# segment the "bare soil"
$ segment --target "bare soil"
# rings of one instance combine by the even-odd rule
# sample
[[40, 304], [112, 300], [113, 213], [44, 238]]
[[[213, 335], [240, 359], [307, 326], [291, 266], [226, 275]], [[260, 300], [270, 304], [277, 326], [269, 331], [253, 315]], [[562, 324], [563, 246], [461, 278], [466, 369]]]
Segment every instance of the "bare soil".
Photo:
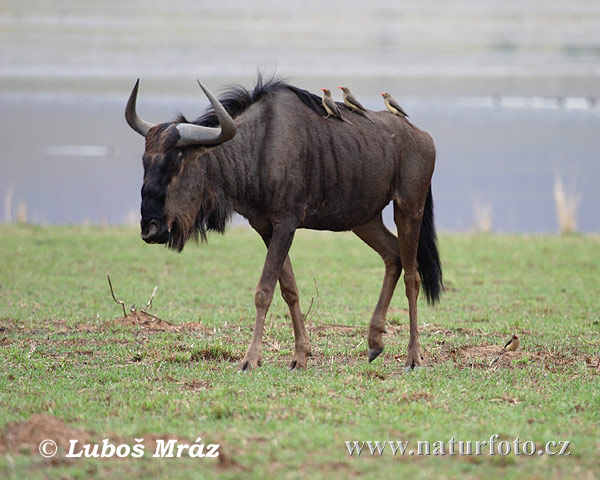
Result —
[[[528, 339], [517, 352], [502, 352], [503, 338], [476, 330], [463, 328], [449, 329], [430, 324], [420, 326], [421, 334], [435, 336], [434, 347], [430, 342], [424, 353], [425, 367], [451, 361], [459, 368], [482, 369], [504, 369], [525, 368], [532, 365], [554, 372], [583, 361], [592, 371], [600, 374], [600, 356], [583, 354], [574, 347], [562, 351], [551, 350], [535, 344], [530, 332], [520, 331], [521, 335]], [[320, 365], [332, 363], [352, 364], [366, 360], [365, 350], [368, 327], [335, 324], [307, 323], [307, 330], [314, 343], [326, 336], [331, 341], [337, 338], [341, 343], [352, 343], [351, 347], [346, 354], [325, 358], [315, 350], [309, 365]], [[172, 323], [141, 311], [132, 311], [128, 315], [97, 325], [81, 324], [74, 328], [80, 331], [99, 331], [119, 326], [140, 329], [146, 334], [137, 340], [142, 340], [158, 332], [178, 332], [193, 331], [208, 336], [215, 334], [215, 329], [207, 327], [198, 322]], [[190, 353], [190, 361], [239, 361], [244, 349], [242, 345], [232, 353], [219, 348], [198, 350]], [[81, 348], [75, 352], [81, 355], [92, 355], [94, 340], [83, 338], [73, 339], [59, 340], [63, 343], [75, 343]], [[408, 327], [404, 325], [387, 325], [383, 340], [389, 344], [391, 338], [397, 335], [407, 336]], [[397, 362], [403, 365], [405, 353], [401, 348], [396, 356], [389, 356], [389, 349], [379, 357], [385, 362]], [[218, 330], [227, 337], [229, 331], [236, 337], [233, 341], [238, 344], [240, 325], [225, 325]], [[265, 352], [277, 353], [281, 347], [280, 342], [271, 340], [268, 334], [265, 339]], [[10, 320], [5, 320], [3, 328], [5, 332], [16, 328], [24, 333], [37, 331], [14, 325]], [[0, 348], [9, 346], [15, 341], [0, 335]], [[64, 328], [64, 322], [60, 320], [48, 321]], [[188, 389], [201, 389], [206, 386], [188, 385]], [[471, 341], [467, 344], [459, 345], [463, 340]], [[291, 335], [289, 341], [293, 342]], [[165, 354], [174, 352], [161, 352]]]
[[70, 439], [75, 439], [82, 443], [89, 442], [91, 437], [88, 432], [71, 427], [61, 420], [53, 416], [45, 414], [39, 414], [31, 416], [27, 421], [8, 424], [0, 436], [0, 453], [12, 452], [31, 453], [37, 453], [40, 443], [45, 440], [50, 439], [54, 441], [60, 447], [67, 450]]
[[142, 311], [132, 311], [127, 316], [123, 316], [113, 320], [112, 323], [105, 324], [105, 327], [109, 327], [112, 325], [116, 325], [128, 327], [138, 327], [147, 330], [165, 332], [175, 332], [187, 330], [207, 331], [209, 332], [213, 331], [197, 322], [184, 322], [177, 324], [172, 323]]
[[[53, 463], [60, 463], [69, 462], [62, 452], [68, 451], [70, 440], [78, 440], [80, 445], [88, 443], [99, 443], [104, 438], [109, 438], [111, 442], [116, 445], [124, 444], [133, 445], [138, 442], [134, 439], [125, 439], [115, 435], [109, 435], [99, 436], [83, 430], [73, 428], [63, 421], [53, 416], [45, 414], [37, 414], [24, 421], [8, 424], [0, 435], [0, 454], [15, 453], [39, 455], [39, 444], [45, 440], [53, 440], [59, 448], [59, 452], [54, 458], [47, 460]], [[148, 433], [139, 436], [145, 448], [145, 452], [152, 454], [156, 451], [158, 440], [175, 440], [180, 444], [192, 445], [196, 439], [188, 439], [175, 434], [167, 433], [162, 434]], [[241, 467], [230, 454], [226, 446], [222, 441], [215, 441], [219, 446], [218, 467], [224, 469], [240, 469]]]

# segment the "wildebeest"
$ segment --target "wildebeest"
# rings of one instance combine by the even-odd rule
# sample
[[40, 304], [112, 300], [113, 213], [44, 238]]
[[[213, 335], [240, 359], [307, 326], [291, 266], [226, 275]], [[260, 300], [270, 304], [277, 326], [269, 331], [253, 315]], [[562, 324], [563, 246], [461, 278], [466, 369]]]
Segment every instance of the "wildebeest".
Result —
[[[282, 295], [290, 310], [295, 338], [295, 352], [290, 364], [291, 369], [306, 368], [311, 349], [299, 303], [299, 294], [288, 253], [297, 228], [339, 231], [351, 230], [381, 256], [385, 264], [383, 286], [371, 320], [368, 336], [370, 362], [384, 349], [385, 316], [402, 269], [409, 306], [410, 334], [406, 368], [420, 366], [423, 360], [417, 325], [417, 299], [421, 283], [430, 304], [437, 302], [443, 288], [441, 268], [433, 219], [433, 203], [430, 184], [435, 162], [435, 144], [426, 132], [410, 126], [406, 120], [385, 112], [368, 111], [372, 121], [338, 104], [353, 124], [326, 117], [318, 96], [277, 79], [263, 81], [260, 76], [252, 93], [241, 87], [231, 87], [219, 100], [200, 83], [213, 107], [193, 122], [181, 116], [175, 121], [155, 125], [140, 118], [135, 111], [139, 79], [130, 95], [125, 114], [128, 124], [145, 138], [144, 169], [141, 210], [141, 237], [148, 243], [161, 243], [180, 252], [190, 238], [205, 237], [208, 231], [223, 232], [228, 218], [235, 212], [241, 214], [260, 235], [267, 247], [265, 264], [255, 292], [256, 321], [251, 343], [240, 365], [242, 371], [262, 365], [262, 338], [265, 319], [278, 279]], [[382, 224], [382, 209], [393, 201], [397, 238]]]

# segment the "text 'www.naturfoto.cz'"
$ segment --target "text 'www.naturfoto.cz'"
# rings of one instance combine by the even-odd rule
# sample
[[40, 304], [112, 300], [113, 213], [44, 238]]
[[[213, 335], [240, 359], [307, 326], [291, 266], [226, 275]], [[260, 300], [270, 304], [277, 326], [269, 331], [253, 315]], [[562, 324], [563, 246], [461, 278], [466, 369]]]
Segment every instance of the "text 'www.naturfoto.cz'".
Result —
[[532, 441], [521, 441], [517, 436], [513, 441], [499, 440], [499, 434], [494, 434], [488, 440], [480, 441], [457, 441], [453, 436], [448, 442], [438, 441], [417, 441], [415, 446], [408, 441], [344, 441], [350, 456], [359, 456], [363, 455], [380, 456], [387, 454], [403, 456], [440, 456], [497, 455], [506, 456], [510, 454], [530, 456], [536, 455], [567, 456], [571, 454], [569, 448], [571, 441], [549, 441], [542, 446], [538, 446]]

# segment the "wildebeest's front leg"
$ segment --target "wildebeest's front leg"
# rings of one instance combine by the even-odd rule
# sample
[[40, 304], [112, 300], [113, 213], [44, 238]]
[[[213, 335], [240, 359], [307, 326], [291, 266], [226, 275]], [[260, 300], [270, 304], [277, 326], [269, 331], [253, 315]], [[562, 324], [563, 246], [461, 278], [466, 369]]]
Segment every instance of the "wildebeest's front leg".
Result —
[[[291, 315], [295, 341], [295, 350], [294, 355], [289, 365], [291, 370], [307, 368], [307, 359], [311, 354], [310, 342], [305, 328], [304, 317], [301, 311], [299, 301], [299, 294], [291, 262], [288, 254], [285, 259], [279, 279], [282, 297], [287, 304]], [[266, 222], [262, 223], [254, 221], [253, 226], [261, 236], [268, 249], [272, 236], [272, 226]]]
[[276, 283], [280, 276], [286, 259], [294, 237], [295, 227], [287, 223], [282, 223], [273, 227], [273, 233], [269, 244], [266, 258], [262, 273], [255, 294], [256, 318], [252, 340], [245, 356], [240, 365], [240, 370], [245, 371], [258, 367], [262, 364], [262, 338], [266, 314], [271, 303]]
[[377, 252], [382, 258], [385, 264], [385, 274], [379, 299], [372, 316], [368, 335], [369, 355], [369, 362], [373, 361], [383, 350], [384, 346], [382, 335], [385, 331], [385, 322], [386, 314], [402, 269], [398, 239], [384, 226], [381, 214], [368, 223], [353, 230], [355, 234]]
[[290, 370], [299, 369], [307, 369], [307, 359], [311, 354], [310, 342], [305, 328], [304, 317], [301, 312], [299, 301], [299, 294], [290, 259], [288, 255], [285, 260], [279, 280], [282, 295], [289, 308], [292, 321], [295, 340], [295, 350], [293, 358], [289, 365]]
[[409, 204], [397, 199], [394, 203], [394, 220], [398, 229], [398, 237], [402, 264], [405, 271], [404, 275], [405, 291], [408, 299], [409, 309], [410, 333], [407, 358], [405, 364], [406, 371], [422, 365], [423, 357], [419, 336], [417, 322], [417, 302], [420, 286], [420, 276], [418, 272], [417, 255], [422, 217], [422, 209], [420, 216], [418, 207], [413, 203]]

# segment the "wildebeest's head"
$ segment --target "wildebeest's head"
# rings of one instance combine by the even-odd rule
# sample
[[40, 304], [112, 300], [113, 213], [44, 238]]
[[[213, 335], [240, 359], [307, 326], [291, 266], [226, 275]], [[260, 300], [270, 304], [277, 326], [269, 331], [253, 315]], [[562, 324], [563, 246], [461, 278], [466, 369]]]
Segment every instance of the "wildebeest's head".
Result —
[[[186, 195], [202, 195], [202, 188], [191, 191], [178, 188], [179, 181], [185, 169], [186, 162], [203, 154], [210, 148], [221, 144], [233, 138], [236, 132], [236, 125], [225, 109], [211, 92], [198, 82], [210, 101], [221, 127], [207, 127], [185, 122], [173, 122], [154, 125], [140, 118], [136, 112], [136, 103], [139, 81], [135, 85], [128, 101], [125, 114], [126, 120], [133, 130], [146, 138], [146, 146], [143, 158], [144, 174], [141, 209], [141, 238], [148, 243], [156, 243], [167, 244], [174, 249], [181, 250], [186, 241], [196, 232], [198, 219], [203, 207], [202, 198], [181, 198]], [[195, 147], [192, 153], [189, 147]], [[200, 177], [197, 182], [204, 181]]]

